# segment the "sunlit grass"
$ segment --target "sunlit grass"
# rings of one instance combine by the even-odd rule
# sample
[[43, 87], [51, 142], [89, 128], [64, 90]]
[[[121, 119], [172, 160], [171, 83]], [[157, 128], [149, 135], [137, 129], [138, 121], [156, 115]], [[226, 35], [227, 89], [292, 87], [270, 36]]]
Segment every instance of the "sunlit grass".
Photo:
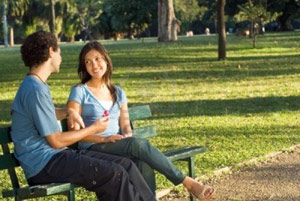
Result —
[[[217, 36], [210, 36], [180, 37], [178, 42], [172, 43], [157, 43], [156, 39], [111, 41], [103, 41], [110, 54], [114, 63], [113, 82], [123, 87], [126, 92], [131, 105], [149, 104], [153, 112], [153, 118], [143, 121], [139, 124], [154, 124], [159, 135], [150, 141], [161, 150], [165, 150], [190, 145], [206, 145], [207, 152], [196, 157], [196, 175], [200, 175], [211, 172], [216, 169], [235, 164], [267, 153], [284, 149], [299, 142], [300, 74], [300, 32], [289, 32], [267, 34], [258, 38], [257, 48], [253, 50], [250, 38], [239, 37], [228, 35], [227, 54], [227, 62], [217, 62]], [[6, 125], [10, 123], [10, 106], [19, 85], [27, 71], [20, 60], [19, 47], [11, 48], [0, 48], [0, 58], [1, 62], [0, 73], [0, 125]], [[71, 87], [79, 81], [76, 73], [78, 55], [83, 44], [61, 44], [63, 59], [60, 73], [51, 76], [48, 82], [50, 86], [53, 99], [57, 106], [64, 106]], [[8, 178], [1, 171], [0, 176], [0, 191], [8, 187]], [[158, 180], [158, 188], [164, 188], [172, 185], [159, 175]], [[77, 195], [79, 199], [95, 199], [94, 194], [85, 192]], [[175, 163], [186, 172], [188, 168], [181, 163]]]

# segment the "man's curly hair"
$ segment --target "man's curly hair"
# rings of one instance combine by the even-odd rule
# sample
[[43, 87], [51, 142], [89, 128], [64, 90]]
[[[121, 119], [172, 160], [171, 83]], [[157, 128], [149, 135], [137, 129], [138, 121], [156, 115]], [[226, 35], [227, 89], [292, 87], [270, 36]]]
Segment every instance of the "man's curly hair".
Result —
[[56, 51], [58, 48], [57, 40], [53, 33], [42, 31], [38, 31], [34, 33], [25, 38], [21, 47], [22, 61], [23, 59], [24, 64], [30, 68], [35, 67], [43, 63], [48, 60], [49, 56], [49, 48], [52, 47], [53, 51]]

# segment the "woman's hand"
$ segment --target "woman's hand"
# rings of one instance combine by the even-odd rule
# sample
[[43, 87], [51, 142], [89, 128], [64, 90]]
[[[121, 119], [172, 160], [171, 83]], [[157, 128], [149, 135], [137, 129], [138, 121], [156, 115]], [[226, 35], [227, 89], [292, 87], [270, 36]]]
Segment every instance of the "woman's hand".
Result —
[[125, 138], [134, 136], [131, 134], [133, 133], [128, 133], [127, 134], [123, 134], [121, 135]]
[[105, 138], [106, 139], [105, 142], [107, 143], [112, 142], [110, 143], [115, 143], [115, 142], [123, 139], [125, 137], [123, 136], [118, 134], [115, 134], [111, 135]]

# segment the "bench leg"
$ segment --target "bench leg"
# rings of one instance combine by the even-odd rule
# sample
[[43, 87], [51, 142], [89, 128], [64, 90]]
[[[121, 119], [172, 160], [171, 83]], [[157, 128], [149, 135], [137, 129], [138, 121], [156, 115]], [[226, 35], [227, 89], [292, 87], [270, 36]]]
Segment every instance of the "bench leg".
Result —
[[[189, 158], [188, 161], [189, 172], [189, 176], [192, 178], [195, 178], [194, 163], [194, 158], [193, 156]], [[196, 201], [196, 199], [192, 197], [194, 196], [190, 195], [190, 201]]]
[[14, 200], [17, 201], [22, 201], [22, 199], [20, 199], [17, 195], [17, 198], [16, 196]]
[[75, 191], [76, 190], [72, 189], [68, 192], [68, 195], [67, 193], [68, 201], [75, 201]]

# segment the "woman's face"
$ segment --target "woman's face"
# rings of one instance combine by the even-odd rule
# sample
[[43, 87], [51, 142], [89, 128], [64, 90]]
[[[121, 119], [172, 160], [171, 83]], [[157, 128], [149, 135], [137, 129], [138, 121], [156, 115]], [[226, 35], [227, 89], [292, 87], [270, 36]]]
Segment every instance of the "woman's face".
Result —
[[102, 78], [105, 73], [107, 69], [107, 64], [103, 56], [98, 51], [93, 49], [88, 52], [85, 57], [84, 60], [87, 71], [92, 78], [98, 78], [96, 79]]

